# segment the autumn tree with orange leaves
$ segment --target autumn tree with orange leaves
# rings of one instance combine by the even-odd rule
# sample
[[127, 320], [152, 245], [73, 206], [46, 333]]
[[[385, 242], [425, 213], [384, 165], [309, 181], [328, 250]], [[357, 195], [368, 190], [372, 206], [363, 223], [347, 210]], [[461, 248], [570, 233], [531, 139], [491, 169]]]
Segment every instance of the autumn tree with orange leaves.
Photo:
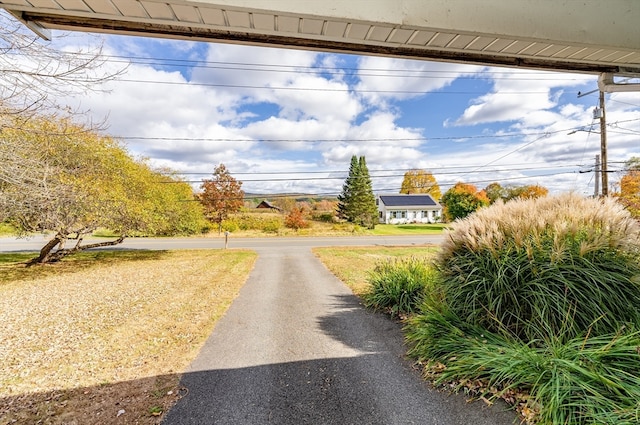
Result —
[[538, 184], [534, 185], [529, 185], [517, 186], [511, 185], [502, 187], [499, 183], [494, 182], [486, 186], [484, 190], [491, 203], [492, 204], [499, 200], [508, 201], [514, 199], [532, 199], [547, 196], [548, 192], [548, 189]]
[[490, 204], [489, 199], [483, 189], [479, 191], [474, 185], [458, 182], [444, 194], [440, 202], [444, 207], [444, 214], [448, 221], [452, 221], [458, 219], [463, 218], [481, 208]]
[[202, 192], [199, 196], [200, 201], [204, 207], [206, 216], [209, 221], [218, 224], [219, 234], [222, 229], [222, 223], [231, 213], [238, 212], [244, 205], [244, 192], [241, 190], [242, 182], [237, 181], [222, 163], [215, 168], [212, 179], [204, 179], [201, 186]]
[[627, 171], [620, 181], [620, 193], [617, 195], [620, 201], [632, 215], [632, 216], [640, 220], [640, 158], [634, 157], [627, 162], [625, 167]]
[[299, 204], [292, 209], [288, 214], [285, 219], [285, 226], [294, 230], [297, 231], [302, 228], [306, 228], [310, 227], [310, 223], [307, 219], [309, 212], [308, 208], [303, 204]]

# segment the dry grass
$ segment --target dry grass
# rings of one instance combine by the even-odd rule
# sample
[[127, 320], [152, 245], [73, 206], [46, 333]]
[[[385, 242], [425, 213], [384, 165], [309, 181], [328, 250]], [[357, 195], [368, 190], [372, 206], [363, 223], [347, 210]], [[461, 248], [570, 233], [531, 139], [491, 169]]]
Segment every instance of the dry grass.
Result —
[[512, 200], [506, 203], [496, 203], [490, 208], [481, 209], [467, 219], [455, 222], [451, 226], [453, 230], [447, 233], [443, 244], [442, 256], [447, 257], [460, 248], [475, 252], [485, 250], [496, 251], [511, 243], [519, 249], [532, 245], [538, 245], [550, 232], [553, 236], [554, 257], [561, 257], [565, 249], [564, 243], [568, 238], [575, 239], [578, 234], [582, 241], [581, 253], [597, 250], [602, 247], [609, 247], [624, 250], [628, 249], [635, 250], [640, 240], [640, 226], [614, 197], [601, 199], [585, 198], [575, 194], [564, 194], [559, 196], [552, 196], [533, 199]]
[[[158, 424], [160, 415], [176, 400], [180, 392], [178, 385], [180, 374], [196, 355], [217, 321], [237, 295], [255, 261], [256, 254], [244, 251], [182, 251], [138, 254], [143, 258], [134, 261], [136, 253], [112, 253], [105, 260], [82, 266], [63, 264], [26, 269], [18, 265], [2, 265], [2, 273], [14, 269], [13, 279], [0, 282], [0, 386], [0, 424], [20, 423], [73, 424]], [[118, 254], [131, 261], [118, 261]]]
[[374, 269], [376, 264], [386, 259], [402, 257], [420, 257], [431, 258], [439, 249], [435, 246], [425, 246], [421, 247], [346, 247], [314, 248], [313, 252], [336, 277], [349, 286], [356, 295], [360, 296], [369, 289], [370, 285], [368, 281], [370, 272]]

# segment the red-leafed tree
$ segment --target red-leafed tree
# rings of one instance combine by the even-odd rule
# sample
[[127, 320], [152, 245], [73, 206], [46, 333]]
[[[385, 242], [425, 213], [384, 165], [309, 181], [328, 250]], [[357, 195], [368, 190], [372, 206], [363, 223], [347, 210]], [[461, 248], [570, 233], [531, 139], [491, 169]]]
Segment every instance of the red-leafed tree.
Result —
[[237, 212], [244, 206], [244, 192], [241, 190], [242, 182], [237, 181], [222, 163], [215, 168], [212, 179], [204, 179], [201, 188], [203, 190], [199, 197], [201, 202], [204, 207], [207, 219], [214, 223], [217, 223], [219, 232], [222, 230], [222, 222], [232, 213]]
[[285, 219], [285, 226], [293, 229], [297, 231], [302, 228], [306, 228], [310, 227], [310, 223], [307, 221], [308, 213], [308, 208], [303, 205], [297, 205], [288, 214]]

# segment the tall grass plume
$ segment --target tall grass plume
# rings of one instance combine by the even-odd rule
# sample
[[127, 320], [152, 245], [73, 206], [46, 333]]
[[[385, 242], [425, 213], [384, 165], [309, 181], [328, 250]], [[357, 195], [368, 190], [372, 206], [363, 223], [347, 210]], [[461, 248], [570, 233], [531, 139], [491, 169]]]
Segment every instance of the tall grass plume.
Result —
[[446, 236], [437, 263], [443, 277], [443, 288], [448, 306], [458, 316], [469, 323], [480, 325], [491, 331], [511, 334], [524, 341], [543, 340], [551, 338], [571, 339], [585, 334], [596, 335], [614, 333], [622, 326], [629, 324], [640, 325], [640, 257], [639, 253], [640, 225], [613, 199], [587, 199], [574, 194], [498, 203], [457, 222]]

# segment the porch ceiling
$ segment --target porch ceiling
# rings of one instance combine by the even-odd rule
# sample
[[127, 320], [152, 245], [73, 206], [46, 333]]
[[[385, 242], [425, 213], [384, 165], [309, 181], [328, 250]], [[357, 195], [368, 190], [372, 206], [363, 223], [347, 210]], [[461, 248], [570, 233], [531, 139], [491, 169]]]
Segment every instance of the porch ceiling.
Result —
[[582, 1], [496, 0], [306, 0], [162, 0], [0, 0], [0, 7], [5, 8], [37, 32], [46, 37], [50, 29], [62, 29], [153, 36], [380, 55], [387, 56], [517, 67], [640, 76], [640, 4], [635, 0]]

